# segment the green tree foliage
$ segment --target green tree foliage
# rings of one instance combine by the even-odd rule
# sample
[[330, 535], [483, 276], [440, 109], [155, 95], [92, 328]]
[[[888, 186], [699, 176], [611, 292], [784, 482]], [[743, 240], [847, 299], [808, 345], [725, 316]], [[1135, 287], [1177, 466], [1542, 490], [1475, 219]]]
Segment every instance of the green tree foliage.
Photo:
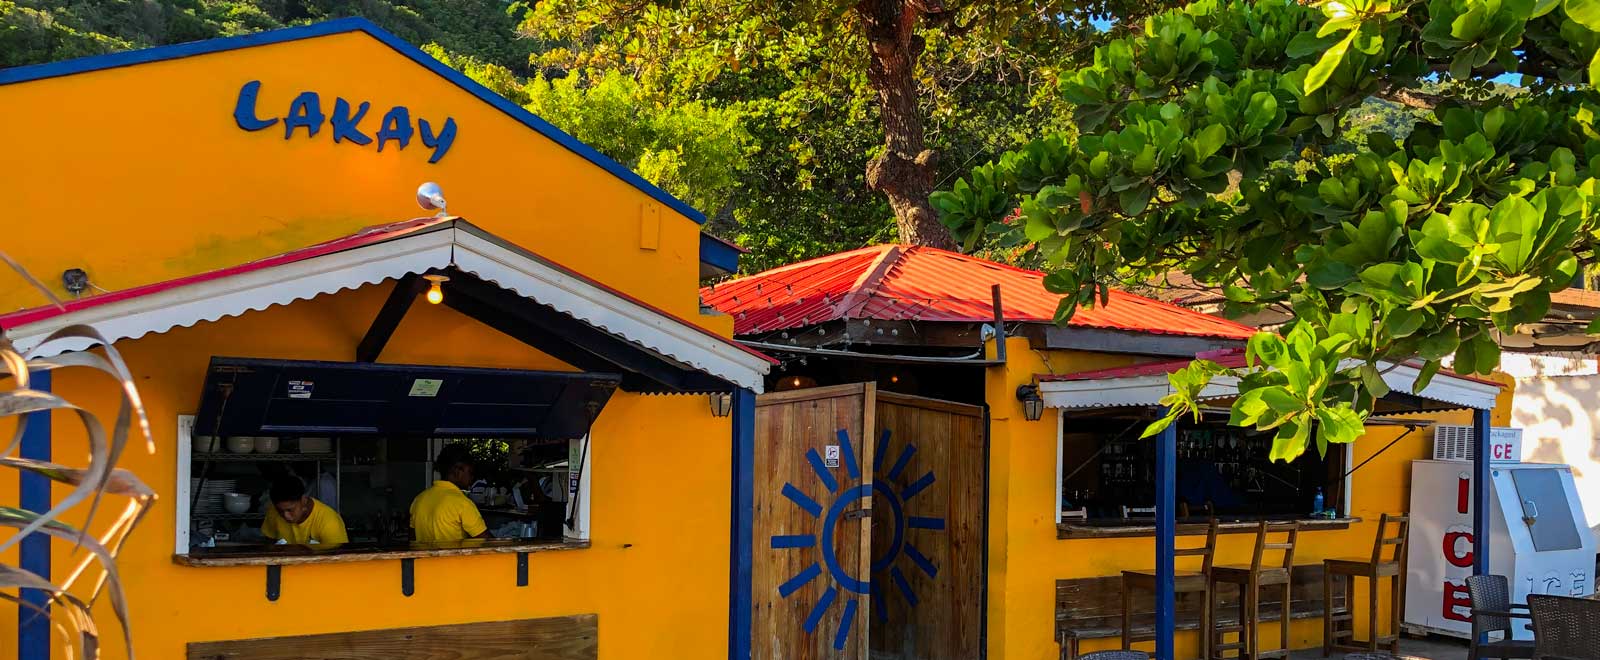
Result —
[[20, 0], [0, 0], [0, 67], [48, 62], [76, 57], [241, 34], [349, 16], [364, 16], [413, 44], [438, 43], [448, 51], [503, 65], [520, 75], [533, 75], [528, 59], [540, 44], [518, 37], [514, 29], [528, 9], [522, 2], [506, 3], [495, 0]]
[[747, 162], [756, 149], [739, 112], [694, 101], [664, 104], [645, 97], [638, 82], [617, 72], [572, 72], [563, 77], [522, 79], [504, 67], [470, 57], [453, 55], [435, 44], [424, 47], [428, 53], [631, 169], [694, 207], [711, 214], [731, 206]]
[[[1081, 135], [1047, 137], [980, 167], [933, 200], [943, 219], [969, 245], [1028, 246], [1053, 269], [1046, 286], [1065, 295], [1058, 317], [1105, 299], [1108, 284], [1122, 274], [1145, 277], [1178, 269], [1224, 291], [1234, 310], [1284, 304], [1297, 313], [1282, 337], [1264, 332], [1248, 343], [1248, 368], [1229, 371], [1203, 359], [1173, 377], [1172, 411], [1151, 433], [1197, 407], [1199, 389], [1224, 372], [1241, 379], [1232, 422], [1277, 432], [1272, 457], [1291, 460], [1314, 442], [1319, 449], [1355, 438], [1377, 399], [1387, 393], [1379, 367], [1419, 357], [1426, 364], [1412, 389], [1422, 390], [1448, 357], [1458, 372], [1488, 374], [1499, 363], [1496, 336], [1543, 317], [1553, 292], [1569, 285], [1582, 264], [1596, 261], [1600, 97], [1589, 84], [1600, 38], [1600, 4], [1590, 0], [1329, 0], [1310, 6], [1284, 0], [1204, 1], [1149, 17], [1140, 30], [1097, 47], [1092, 65], [1063, 78], [1059, 95], [1074, 106]], [[1414, 97], [1431, 80], [1444, 80], [1429, 115], [1400, 140], [1379, 130], [1337, 169], [1320, 159], [1304, 169], [1271, 166], [1296, 154], [1325, 152], [1364, 124], [1345, 121], [1371, 97]], [[1525, 89], [1518, 95], [1482, 94], [1487, 77], [1523, 72]], [[1001, 221], [1019, 208], [1020, 220]]]
[[[802, 248], [783, 252], [782, 257], [807, 256], [820, 237], [827, 247], [857, 246], [861, 237], [886, 238], [881, 217], [892, 211], [900, 240], [938, 245], [949, 240], [927, 205], [927, 195], [949, 172], [964, 168], [972, 157], [988, 158], [1059, 125], [1051, 107], [1033, 103], [1048, 94], [1058, 73], [1092, 27], [1061, 12], [1065, 5], [1056, 1], [995, 3], [984, 0], [805, 0], [774, 5], [733, 0], [647, 1], [625, 0], [545, 0], [530, 15], [523, 29], [555, 45], [540, 61], [548, 66], [618, 68], [638, 77], [650, 90], [668, 97], [711, 98], [737, 103], [753, 117], [751, 129], [764, 148], [754, 173], [762, 186], [752, 192], [756, 211], [738, 219], [750, 234]], [[863, 186], [882, 194], [877, 202], [860, 193]]]

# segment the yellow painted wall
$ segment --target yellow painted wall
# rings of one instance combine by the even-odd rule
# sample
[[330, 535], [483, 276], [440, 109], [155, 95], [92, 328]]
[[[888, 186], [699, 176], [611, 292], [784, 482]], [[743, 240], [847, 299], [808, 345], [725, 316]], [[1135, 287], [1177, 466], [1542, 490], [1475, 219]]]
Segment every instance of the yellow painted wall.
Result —
[[[5, 168], [9, 224], [5, 251], [57, 288], [62, 270], [83, 267], [97, 286], [115, 290], [228, 266], [351, 233], [361, 227], [428, 215], [414, 201], [416, 187], [427, 180], [441, 183], [452, 213], [527, 249], [696, 323], [729, 333], [731, 320], [697, 314], [699, 225], [362, 32], [355, 32], [0, 86], [0, 103], [7, 127], [6, 161], [27, 166]], [[292, 99], [304, 90], [318, 92], [324, 114], [331, 115], [336, 96], [372, 105], [360, 126], [373, 139], [385, 111], [400, 104], [438, 128], [450, 116], [460, 128], [453, 146], [437, 164], [427, 163], [431, 151], [415, 135], [406, 150], [334, 142], [326, 122], [314, 138], [300, 128], [286, 141], [282, 122], [254, 133], [238, 128], [232, 114], [240, 87], [250, 80], [260, 80], [259, 117], [285, 116]], [[0, 289], [0, 311], [36, 306], [44, 301], [16, 282]], [[642, 249], [641, 213], [650, 205], [659, 206], [659, 249]]]
[[[1057, 539], [1055, 512], [1057, 411], [1049, 410], [1040, 422], [1027, 422], [1013, 394], [1018, 386], [1030, 383], [1035, 374], [1072, 372], [1127, 365], [1138, 361], [1132, 357], [1062, 351], [1032, 352], [1025, 339], [1013, 338], [1008, 346], [1009, 364], [988, 370], [986, 389], [991, 406], [991, 487], [990, 496], [989, 657], [1011, 660], [1057, 659], [1060, 650], [1055, 640], [1055, 580], [1115, 575], [1126, 569], [1145, 569], [1155, 566], [1153, 539]], [[1312, 564], [1334, 557], [1369, 557], [1380, 514], [1406, 512], [1409, 501], [1410, 462], [1430, 455], [1431, 433], [1418, 430], [1352, 475], [1352, 513], [1365, 521], [1346, 530], [1301, 532], [1295, 563]], [[1394, 427], [1373, 427], [1353, 447], [1354, 466], [1378, 452], [1405, 429]], [[1220, 536], [1217, 563], [1249, 563], [1253, 535], [1235, 534]], [[1296, 648], [1320, 647], [1323, 621], [1315, 619], [1293, 622], [1290, 636]], [[1197, 657], [1198, 635], [1179, 632], [1177, 649], [1180, 658]], [[1510, 387], [1501, 396], [1492, 420], [1497, 426], [1509, 423]], [[1120, 639], [1084, 640], [1082, 652], [1120, 647]], [[1430, 416], [1439, 423], [1470, 423], [1470, 414], [1464, 412]], [[1265, 624], [1260, 635], [1265, 647], [1273, 648], [1279, 635], [1276, 624]], [[1357, 636], [1366, 636], [1366, 607], [1356, 606]], [[1354, 595], [1357, 604], [1367, 602], [1364, 580]], [[1386, 589], [1380, 601], [1380, 618], [1390, 612]]]
[[[209, 357], [216, 355], [295, 359], [348, 360], [392, 284], [385, 283], [118, 344], [139, 381], [150, 415], [157, 446], [154, 456], [132, 448], [120, 466], [131, 469], [162, 495], [153, 514], [137, 532], [121, 561], [140, 658], [183, 658], [185, 642], [264, 637], [591, 613], [598, 613], [601, 659], [725, 657], [728, 629], [730, 419], [712, 417], [703, 396], [649, 396], [618, 392], [603, 411], [593, 431], [592, 548], [530, 555], [530, 587], [516, 588], [514, 554], [424, 559], [416, 561], [416, 594], [408, 599], [400, 594], [398, 561], [285, 567], [281, 600], [265, 600], [263, 568], [190, 568], [173, 564], [176, 417], [196, 409]], [[563, 365], [444, 307], [418, 305], [403, 322], [382, 356], [382, 362], [565, 370]], [[58, 374], [54, 390], [107, 416], [116, 412], [108, 381], [80, 371]], [[65, 415], [55, 416], [56, 456], [69, 460], [83, 448], [83, 436]], [[107, 637], [121, 635], [108, 608], [97, 609]], [[54, 543], [57, 571], [72, 559], [70, 548]], [[14, 636], [0, 634], [0, 657], [14, 657]], [[108, 658], [124, 657], [114, 643]]]

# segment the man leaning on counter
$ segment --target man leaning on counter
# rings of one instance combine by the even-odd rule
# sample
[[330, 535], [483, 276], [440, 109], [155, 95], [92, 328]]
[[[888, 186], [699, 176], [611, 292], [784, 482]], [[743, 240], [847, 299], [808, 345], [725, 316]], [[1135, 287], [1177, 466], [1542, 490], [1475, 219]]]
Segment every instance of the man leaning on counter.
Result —
[[443, 447], [434, 461], [434, 467], [440, 478], [415, 498], [410, 506], [411, 526], [414, 531], [416, 541], [425, 543], [450, 542], [476, 538], [489, 538], [487, 526], [476, 505], [463, 491], [471, 486], [474, 477], [472, 459], [465, 446], [458, 444], [448, 444]]
[[272, 502], [261, 529], [264, 536], [283, 543], [297, 545], [338, 545], [348, 542], [347, 529], [341, 516], [331, 507], [308, 495], [306, 485], [297, 476], [286, 474], [274, 479], [268, 494]]

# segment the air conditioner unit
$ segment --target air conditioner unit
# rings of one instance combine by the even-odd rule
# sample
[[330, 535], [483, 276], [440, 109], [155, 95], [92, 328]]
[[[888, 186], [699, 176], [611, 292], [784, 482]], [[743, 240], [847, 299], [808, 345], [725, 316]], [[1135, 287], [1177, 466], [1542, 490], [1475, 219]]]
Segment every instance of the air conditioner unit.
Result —
[[[1436, 425], [1434, 429], [1433, 460], [1449, 460], [1472, 461], [1474, 457], [1473, 427], [1462, 425]], [[1507, 427], [1492, 427], [1490, 431], [1491, 463], [1520, 462], [1522, 429]]]

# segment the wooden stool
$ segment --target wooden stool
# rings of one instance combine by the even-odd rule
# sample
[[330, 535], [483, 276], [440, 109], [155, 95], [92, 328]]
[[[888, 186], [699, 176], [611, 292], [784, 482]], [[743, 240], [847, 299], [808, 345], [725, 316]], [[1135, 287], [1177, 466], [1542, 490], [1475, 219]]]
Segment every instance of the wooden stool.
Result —
[[[1191, 548], [1174, 549], [1174, 557], [1202, 556], [1200, 571], [1175, 570], [1174, 593], [1203, 593], [1200, 627], [1201, 635], [1201, 657], [1205, 658], [1209, 647], [1209, 628], [1212, 617], [1209, 578], [1212, 567], [1218, 531], [1218, 522], [1213, 518], [1206, 526], [1188, 525], [1180, 526], [1180, 535], [1197, 535], [1201, 529], [1205, 529], [1206, 539], [1204, 545]], [[1122, 648], [1128, 651], [1133, 643], [1153, 640], [1156, 632], [1135, 635], [1132, 631], [1131, 614], [1132, 590], [1138, 588], [1155, 592], [1157, 587], [1155, 570], [1141, 571], [1128, 570], [1122, 572]]]
[[[1240, 587], [1239, 625], [1226, 627], [1218, 626], [1205, 634], [1218, 636], [1213, 640], [1209, 640], [1210, 658], [1220, 659], [1224, 650], [1239, 650], [1238, 658], [1249, 660], [1271, 657], [1287, 658], [1290, 652], [1290, 628], [1292, 602], [1291, 585], [1294, 552], [1298, 536], [1299, 522], [1271, 523], [1262, 520], [1258, 529], [1252, 563], [1248, 566], [1216, 566], [1212, 569], [1207, 607], [1214, 612], [1219, 583], [1236, 584]], [[1280, 585], [1283, 593], [1280, 648], [1270, 651], [1260, 651], [1259, 634], [1261, 587]], [[1267, 564], [1264, 556], [1268, 550], [1282, 551], [1281, 563]], [[1223, 643], [1227, 632], [1238, 632], [1238, 643]], [[1268, 536], [1279, 534], [1286, 535], [1283, 542], [1269, 542]]]
[[[1376, 652], [1381, 644], [1387, 644], [1391, 653], [1398, 653], [1402, 609], [1405, 599], [1406, 558], [1408, 543], [1409, 517], [1384, 514], [1381, 519], [1370, 559], [1325, 559], [1324, 564], [1323, 606], [1325, 619], [1323, 654], [1325, 658], [1334, 650]], [[1352, 601], [1354, 581], [1358, 576], [1369, 579], [1369, 640], [1362, 641], [1355, 638]], [[1391, 634], [1380, 637], [1378, 633], [1378, 600], [1379, 578], [1391, 578], [1392, 611], [1389, 619]], [[1345, 607], [1337, 612], [1333, 607], [1333, 586], [1336, 576], [1345, 576]], [[1388, 558], [1383, 557], [1385, 546], [1393, 546], [1393, 555]], [[1395, 536], [1385, 536], [1392, 522], [1396, 527]], [[1338, 625], [1347, 622], [1349, 626], [1345, 628]]]

